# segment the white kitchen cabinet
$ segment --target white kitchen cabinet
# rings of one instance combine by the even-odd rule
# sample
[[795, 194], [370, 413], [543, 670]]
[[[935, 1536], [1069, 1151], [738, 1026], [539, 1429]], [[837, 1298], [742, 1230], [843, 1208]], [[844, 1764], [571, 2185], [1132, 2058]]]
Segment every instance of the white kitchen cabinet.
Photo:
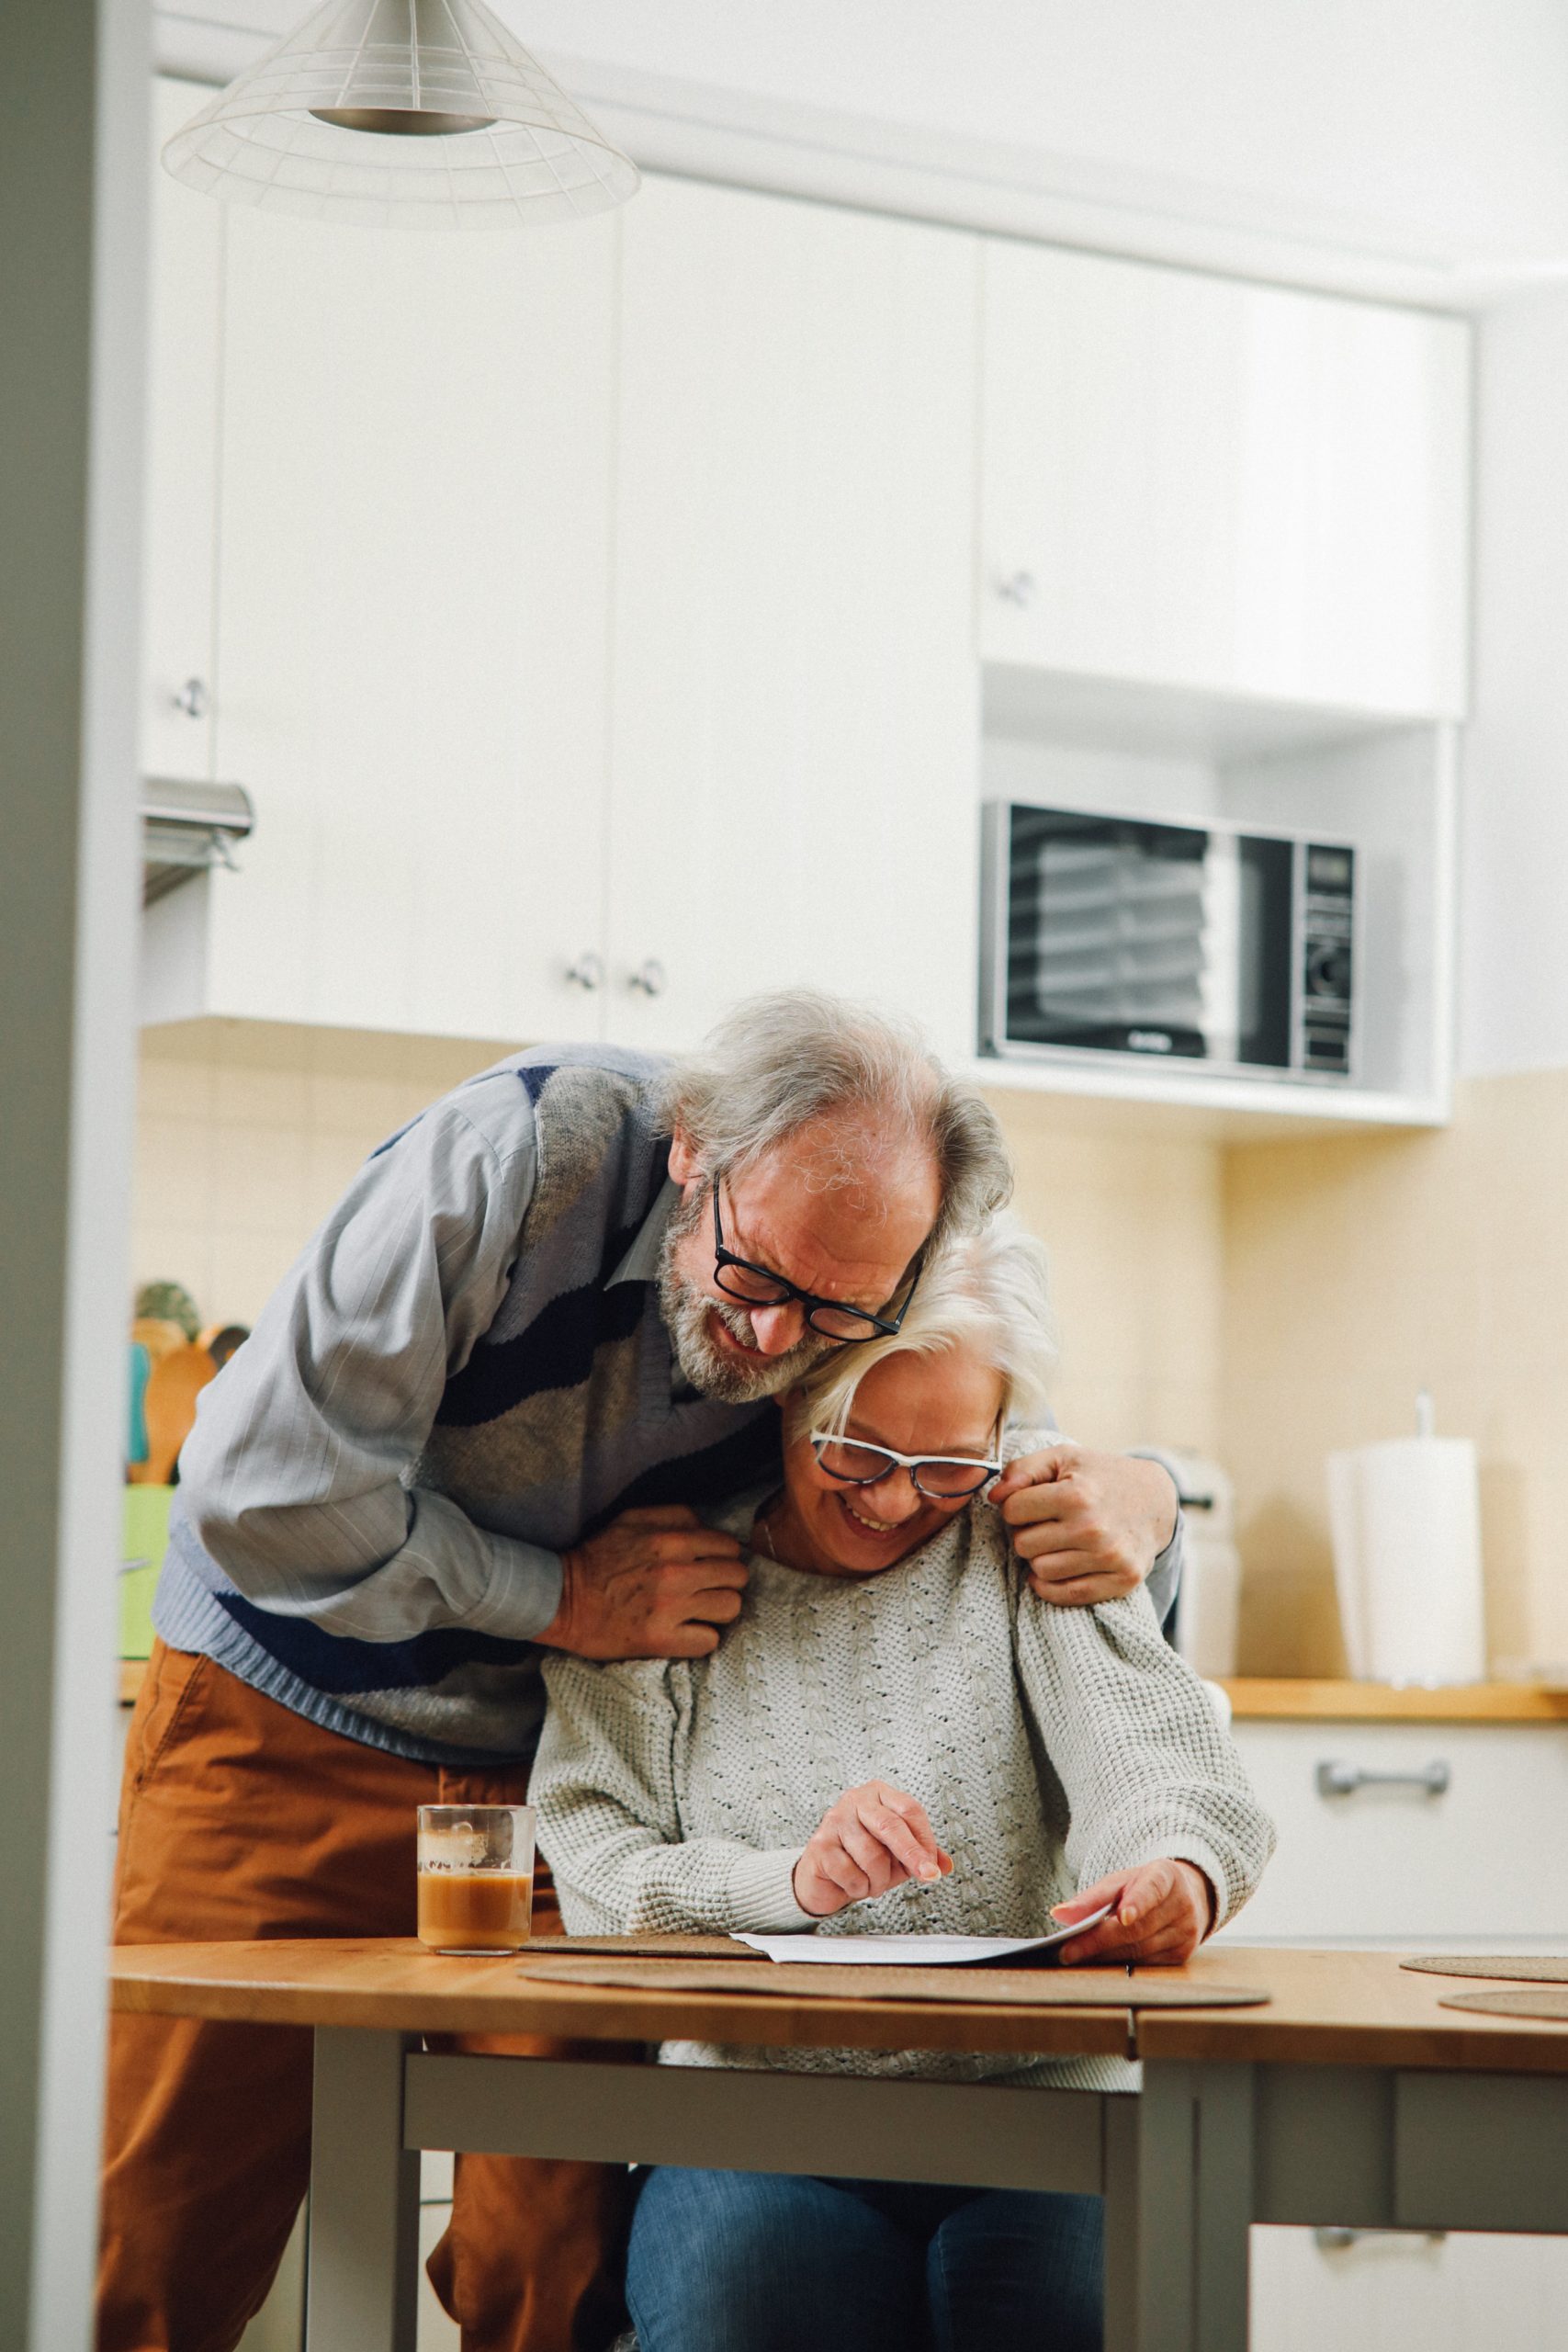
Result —
[[980, 644], [986, 662], [1381, 714], [1458, 716], [1464, 712], [1469, 334], [1460, 320], [999, 240], [985, 244]]
[[191, 781], [213, 780], [212, 718], [220, 351], [220, 299], [225, 209], [174, 181], [158, 164], [157, 151], [210, 95], [189, 83], [162, 78], [154, 86], [149, 351], [142, 590], [143, 650], [138, 752], [143, 775]]
[[[1247, 1768], [1279, 1831], [1279, 1847], [1257, 1895], [1217, 1940], [1495, 1951], [1568, 1947], [1568, 1901], [1559, 1863], [1568, 1797], [1568, 1725], [1241, 1720], [1233, 1726]], [[1252, 2352], [1470, 2352], [1483, 2340], [1491, 2352], [1558, 2352], [1568, 2300], [1568, 2241], [1471, 2233], [1338, 2233], [1268, 2226], [1251, 2232]], [[1323, 1795], [1316, 1784], [1321, 1763], [1410, 1777], [1405, 1787], [1370, 1784], [1348, 1795]], [[1417, 1782], [1434, 1763], [1448, 1767], [1444, 1793], [1427, 1795]]]
[[619, 409], [607, 1017], [611, 1035], [629, 1044], [689, 1045], [737, 995], [805, 981], [890, 1003], [919, 1017], [942, 1046], [961, 1053], [972, 1044], [977, 842], [975, 805], [978, 725], [972, 628], [976, 244], [960, 233], [710, 187], [652, 180], [626, 213]]
[[[1568, 1887], [1559, 1866], [1568, 1804], [1568, 1726], [1423, 1723], [1243, 1721], [1234, 1726], [1238, 1745], [1260, 1800], [1277, 1822], [1280, 1845], [1257, 1894], [1225, 1935], [1238, 1940], [1521, 1950], [1535, 1940], [1568, 1942]], [[1316, 1771], [1323, 1763], [1406, 1778], [1401, 1787], [1371, 1783], [1343, 1796], [1319, 1792]], [[1427, 1794], [1418, 1780], [1434, 1764], [1447, 1768], [1448, 1784], [1442, 1794]]]
[[[184, 285], [189, 244], [224, 222], [218, 490], [186, 497], [183, 537], [203, 502], [217, 563], [212, 764], [252, 794], [257, 820], [239, 873], [216, 872], [174, 894], [149, 916], [151, 1012], [161, 1019], [205, 1013], [496, 1039], [598, 1035], [601, 1001], [568, 974], [602, 949], [616, 222], [603, 220], [517, 237], [454, 238], [362, 232], [224, 210], [177, 190], [160, 222], [159, 287]], [[209, 411], [205, 386], [166, 401], [165, 445], [186, 435], [185, 410]], [[173, 526], [153, 542], [153, 572], [172, 571]], [[188, 661], [154, 662], [154, 692]], [[154, 585], [152, 611], [175, 603], [172, 588]]]
[[1438, 2235], [1402, 2232], [1350, 2234], [1268, 2226], [1251, 2231], [1251, 2352], [1561, 2352], [1568, 2298], [1568, 2240], [1452, 2233]]
[[592, 1034], [598, 1007], [566, 974], [598, 941], [602, 890], [615, 222], [512, 239], [362, 233], [244, 212], [231, 222], [227, 273], [217, 730], [220, 767], [253, 792], [258, 820], [243, 876], [214, 876], [210, 1009], [338, 1025], [497, 1037]]

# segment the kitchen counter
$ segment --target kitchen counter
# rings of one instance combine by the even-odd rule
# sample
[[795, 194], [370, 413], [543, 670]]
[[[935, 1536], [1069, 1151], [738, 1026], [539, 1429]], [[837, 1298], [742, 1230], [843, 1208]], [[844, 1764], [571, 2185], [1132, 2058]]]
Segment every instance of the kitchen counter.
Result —
[[[1343, 1679], [1235, 1678], [1224, 1682], [1236, 1719], [1404, 1721], [1465, 1723], [1568, 1723], [1568, 1689], [1524, 1682], [1485, 1683], [1434, 1689]], [[120, 1703], [133, 1705], [145, 1672], [144, 1660], [121, 1660], [118, 1669]]]
[[1528, 1682], [1489, 1682], [1436, 1688], [1344, 1679], [1234, 1678], [1224, 1682], [1237, 1720], [1353, 1720], [1371, 1722], [1514, 1723], [1568, 1724], [1568, 1689]]

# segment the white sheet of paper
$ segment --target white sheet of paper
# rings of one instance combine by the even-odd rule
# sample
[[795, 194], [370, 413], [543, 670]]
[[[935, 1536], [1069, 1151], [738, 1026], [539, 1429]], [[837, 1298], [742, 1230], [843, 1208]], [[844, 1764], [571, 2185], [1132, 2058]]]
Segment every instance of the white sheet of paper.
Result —
[[1041, 1937], [1011, 1938], [932, 1934], [852, 1935], [819, 1937], [814, 1933], [740, 1934], [736, 1939], [774, 1961], [871, 1965], [960, 1965], [1043, 1951], [1082, 1933], [1108, 1916], [1112, 1906], [1109, 1903], [1081, 1921]]

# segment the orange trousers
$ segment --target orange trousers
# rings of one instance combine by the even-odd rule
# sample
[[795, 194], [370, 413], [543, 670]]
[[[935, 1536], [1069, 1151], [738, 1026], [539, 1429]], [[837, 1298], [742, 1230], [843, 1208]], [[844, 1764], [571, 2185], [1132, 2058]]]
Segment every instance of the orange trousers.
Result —
[[[120, 1809], [114, 1937], [118, 1944], [414, 1933], [416, 1806], [423, 1803], [518, 1803], [525, 1797], [525, 1769], [454, 1772], [401, 1759], [317, 1726], [251, 1689], [213, 1661], [156, 1645], [130, 1729]], [[230, 2352], [265, 2298], [309, 2184], [311, 2042], [309, 2030], [117, 2014], [110, 2024], [99, 2292], [98, 2352]], [[461, 2326], [464, 2352], [600, 2352], [624, 2323], [620, 2287], [627, 2188], [624, 2170], [577, 2164], [459, 2154], [451, 2225], [428, 2264], [439, 2299]], [[462, 2043], [521, 2055], [626, 2056], [624, 2046], [516, 2041]], [[553, 1890], [541, 1873], [535, 1927], [559, 1930]]]

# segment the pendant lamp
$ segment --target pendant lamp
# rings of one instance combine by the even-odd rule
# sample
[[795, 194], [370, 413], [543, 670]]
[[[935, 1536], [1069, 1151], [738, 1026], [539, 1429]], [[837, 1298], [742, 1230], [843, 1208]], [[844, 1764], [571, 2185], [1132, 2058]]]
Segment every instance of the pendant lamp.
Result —
[[627, 199], [639, 186], [637, 166], [603, 136], [480, 0], [324, 0], [304, 22], [222, 91], [164, 146], [163, 164], [186, 186], [227, 200], [321, 220], [428, 228], [513, 228], [594, 214]]

